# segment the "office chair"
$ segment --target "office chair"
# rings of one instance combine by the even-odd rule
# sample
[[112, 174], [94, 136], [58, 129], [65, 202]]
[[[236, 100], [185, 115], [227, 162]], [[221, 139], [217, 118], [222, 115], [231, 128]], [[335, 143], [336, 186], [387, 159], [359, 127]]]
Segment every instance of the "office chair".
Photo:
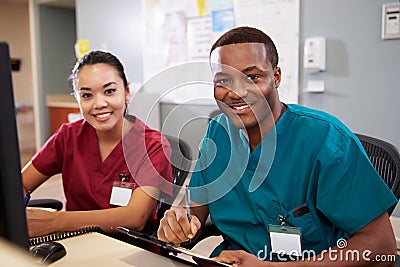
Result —
[[[182, 139], [169, 135], [164, 135], [168, 140], [172, 150], [171, 159], [173, 180], [173, 184], [179, 186], [183, 185], [189, 173], [191, 167], [192, 153], [191, 149], [188, 143]], [[168, 210], [171, 206], [171, 204], [166, 203], [165, 199], [160, 199], [157, 210], [157, 216], [160, 220], [162, 218], [166, 210]], [[171, 202], [175, 199], [179, 192], [180, 187], [173, 187], [172, 199], [167, 202]]]
[[209, 114], [208, 118], [209, 116], [209, 122], [215, 117], [223, 112], [219, 109], [218, 109], [213, 111]]
[[[189, 173], [191, 167], [192, 153], [191, 149], [188, 143], [180, 138], [169, 135], [164, 135], [168, 141], [171, 147], [171, 156], [170, 160], [172, 165], [172, 179], [173, 184], [180, 187], [174, 187], [172, 192], [172, 196], [163, 195], [161, 192], [160, 199], [158, 202], [156, 210], [157, 214], [157, 221], [148, 222], [142, 232], [155, 237], [157, 236], [157, 232], [159, 225], [160, 220], [163, 218], [165, 212], [171, 207], [171, 203], [174, 201], [178, 194], [181, 187], [184, 183]], [[140, 246], [143, 245], [139, 243], [136, 245]]]
[[54, 210], [60, 211], [63, 207], [63, 202], [56, 199], [44, 199], [41, 198], [37, 199], [31, 199], [28, 203], [28, 207], [38, 207], [56, 209]]
[[[400, 199], [400, 155], [398, 149], [393, 145], [385, 141], [372, 137], [355, 133], [361, 142], [372, 164], [388, 186], [397, 198]], [[394, 206], [388, 210], [389, 216], [394, 211]]]
[[[190, 249], [194, 247], [198, 242], [210, 236], [218, 236], [222, 234], [218, 228], [213, 223], [209, 215], [205, 223], [202, 227], [202, 230], [199, 236], [195, 241], [190, 243], [182, 244], [183, 247]], [[215, 117], [222, 113], [223, 112], [219, 109], [218, 109], [211, 111], [208, 117], [208, 122], [209, 122]]]

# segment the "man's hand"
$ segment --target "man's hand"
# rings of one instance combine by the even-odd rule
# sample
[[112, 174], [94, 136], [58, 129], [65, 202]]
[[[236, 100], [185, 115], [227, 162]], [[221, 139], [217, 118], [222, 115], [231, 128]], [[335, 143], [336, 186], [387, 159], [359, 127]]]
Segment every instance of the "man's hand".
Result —
[[179, 246], [181, 242], [185, 242], [193, 238], [201, 227], [201, 223], [198, 217], [193, 215], [191, 217], [191, 221], [189, 222], [187, 213], [186, 209], [179, 207], [174, 207], [167, 211], [162, 219], [161, 219], [159, 228], [157, 233], [158, 235], [158, 239], [167, 242], [172, 242], [174, 245]]
[[242, 267], [247, 267], [268, 266], [273, 266], [273, 263], [265, 262], [264, 262], [260, 260], [254, 255], [249, 253], [242, 250], [226, 250], [221, 252], [218, 256], [213, 259], [217, 261], [224, 263], [232, 264], [233, 267], [239, 266]]

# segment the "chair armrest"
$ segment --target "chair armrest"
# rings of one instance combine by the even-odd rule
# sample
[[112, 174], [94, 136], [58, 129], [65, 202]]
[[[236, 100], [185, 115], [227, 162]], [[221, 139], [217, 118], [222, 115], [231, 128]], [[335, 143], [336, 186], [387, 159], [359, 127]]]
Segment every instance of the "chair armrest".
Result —
[[60, 201], [56, 199], [31, 199], [28, 203], [28, 207], [38, 207], [56, 209], [54, 210], [60, 211], [63, 207], [63, 202]]

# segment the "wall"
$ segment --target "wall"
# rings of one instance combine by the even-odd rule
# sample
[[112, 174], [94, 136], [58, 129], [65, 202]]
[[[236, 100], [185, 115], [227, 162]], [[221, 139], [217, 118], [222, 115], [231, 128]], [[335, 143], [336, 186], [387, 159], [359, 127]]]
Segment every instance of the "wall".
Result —
[[[299, 50], [303, 51], [304, 38], [317, 35], [321, 35], [327, 37], [327, 71], [320, 74], [311, 75], [304, 72], [300, 65], [300, 89], [304, 88], [308, 79], [325, 79], [327, 92], [322, 94], [301, 93], [299, 97], [301, 104], [326, 111], [338, 117], [354, 131], [374, 136], [388, 141], [400, 148], [400, 137], [399, 133], [400, 121], [398, 117], [399, 109], [396, 102], [400, 99], [399, 81], [400, 77], [397, 73], [400, 68], [400, 40], [381, 40], [381, 9], [383, 3], [395, 1], [373, 0], [368, 1], [362, 0], [343, 1], [331, 0], [301, 0], [300, 45]], [[105, 42], [108, 49], [119, 53], [124, 60], [127, 67], [127, 72], [131, 79], [140, 80], [143, 72], [138, 68], [142, 63], [140, 38], [142, 33], [143, 24], [141, 20], [141, 6], [139, 1], [119, 0], [110, 5], [104, 0], [76, 0], [78, 38], [90, 38], [93, 47], [101, 47]], [[103, 19], [106, 13], [116, 14], [112, 19]]]
[[319, 74], [308, 74], [301, 70], [300, 88], [304, 88], [308, 79], [323, 79], [326, 83], [327, 92], [320, 94], [303, 93], [300, 97], [300, 104], [324, 110], [337, 116], [353, 131], [377, 137], [388, 141], [400, 148], [400, 120], [399, 116], [400, 110], [398, 103], [400, 96], [400, 78], [399, 74], [400, 66], [400, 39], [392, 40], [381, 40], [381, 16], [382, 4], [397, 1], [372, 0], [368, 1], [362, 0], [342, 1], [332, 0], [328, 1], [312, 0], [302, 0], [301, 5], [301, 50], [303, 48], [305, 37], [324, 35], [327, 39], [327, 71]]
[[123, 0], [114, 0], [111, 5], [110, 0], [76, 0], [76, 7], [77, 35], [78, 39], [88, 39], [90, 43], [90, 50], [102, 49], [107, 50], [119, 57], [125, 67], [127, 78], [131, 83], [143, 81], [143, 64], [142, 53], [143, 27], [141, 12], [141, 1]]
[[29, 10], [27, 4], [0, 3], [0, 40], [9, 42], [11, 57], [21, 59], [20, 72], [13, 71], [12, 74], [14, 90], [14, 96], [16, 103], [27, 104], [33, 105], [33, 91], [32, 86], [31, 63], [31, 54], [29, 34]]
[[[0, 3], [0, 41], [5, 41], [9, 44], [10, 50], [10, 54], [12, 58], [17, 58], [21, 60], [19, 71], [13, 71], [12, 75], [14, 94], [14, 98], [16, 106], [33, 106], [32, 72], [30, 39], [29, 38], [29, 11], [28, 4]], [[17, 116], [17, 123], [19, 142], [19, 146], [21, 150], [31, 150], [35, 148], [34, 131], [33, 115], [32, 110], [27, 109], [23, 110], [21, 109]]]
[[68, 82], [68, 77], [71, 72], [72, 67], [76, 60], [75, 55], [74, 46], [76, 39], [75, 9], [53, 7], [43, 4], [41, 0], [32, 0], [30, 3], [30, 8], [33, 50], [36, 68], [33, 73], [35, 79], [34, 83], [35, 105], [36, 109], [35, 122], [37, 126], [36, 136], [37, 144], [37, 149], [46, 141], [50, 134], [49, 129], [49, 118], [48, 109], [46, 105], [46, 96], [50, 94], [67, 94], [71, 92]]

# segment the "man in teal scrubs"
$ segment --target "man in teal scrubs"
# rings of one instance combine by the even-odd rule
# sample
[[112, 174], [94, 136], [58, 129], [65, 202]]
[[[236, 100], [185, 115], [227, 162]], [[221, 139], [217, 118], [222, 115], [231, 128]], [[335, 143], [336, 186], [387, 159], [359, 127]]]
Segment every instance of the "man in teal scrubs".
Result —
[[[211, 63], [214, 76], [214, 96], [223, 113], [211, 121], [200, 149], [200, 156], [190, 182], [192, 201], [191, 216], [189, 220], [185, 209], [176, 207], [167, 212], [161, 222], [158, 235], [161, 240], [179, 244], [192, 238], [198, 233], [209, 214], [215, 224], [223, 234], [224, 240], [211, 254], [219, 261], [242, 266], [271, 266], [289, 264], [294, 266], [332, 264], [343, 266], [367, 265], [376, 266], [377, 255], [396, 255], [396, 245], [387, 210], [398, 202], [371, 164], [357, 137], [336, 118], [323, 112], [296, 105], [283, 103], [279, 100], [278, 89], [281, 79], [281, 71], [278, 65], [278, 55], [272, 40], [264, 33], [251, 27], [238, 27], [227, 32], [216, 41], [211, 50]], [[388, 266], [394, 262], [382, 262]]]

